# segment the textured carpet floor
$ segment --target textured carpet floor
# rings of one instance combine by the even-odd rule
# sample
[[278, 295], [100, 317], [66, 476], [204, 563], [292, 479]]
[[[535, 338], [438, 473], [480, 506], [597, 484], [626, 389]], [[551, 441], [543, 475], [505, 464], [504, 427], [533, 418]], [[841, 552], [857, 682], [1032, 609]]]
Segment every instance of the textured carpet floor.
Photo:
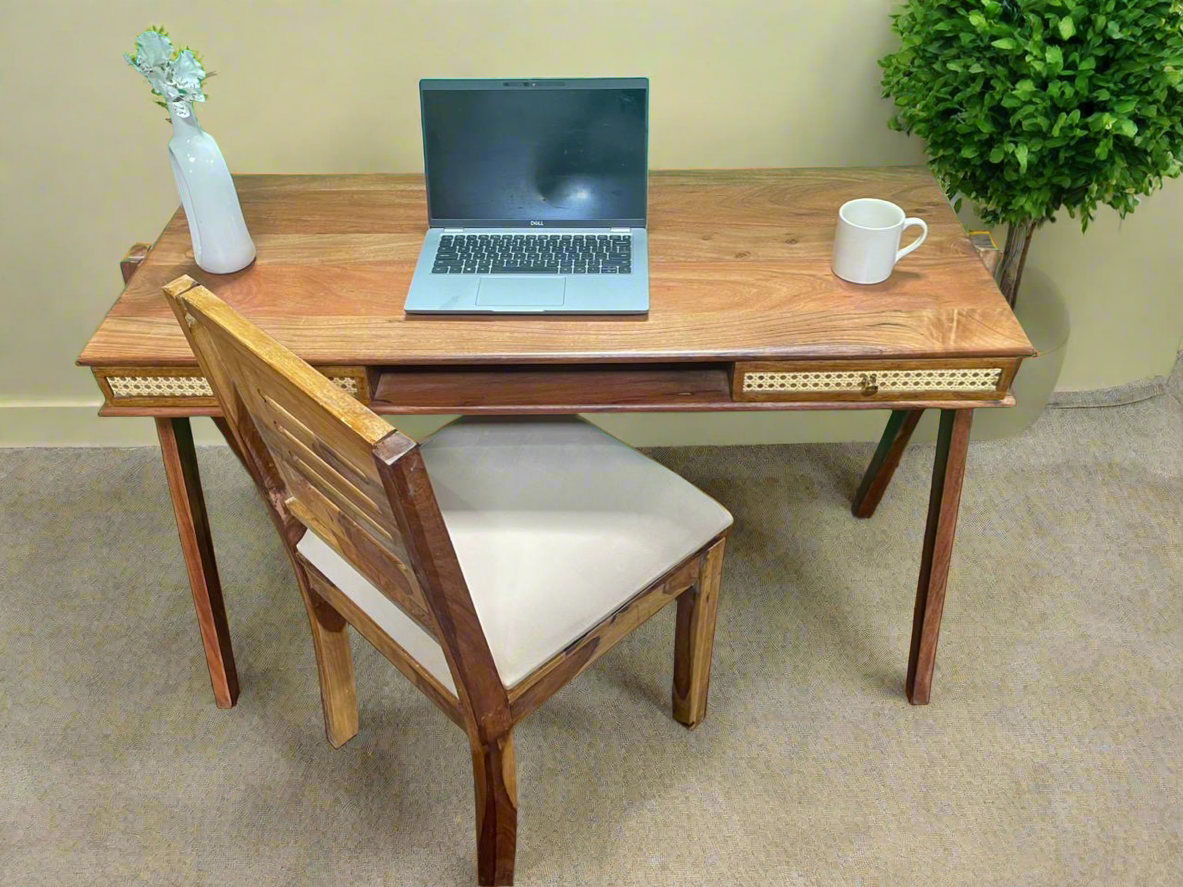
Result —
[[[1183, 390], [1177, 378], [1165, 398], [1111, 409], [1050, 412], [1022, 438], [972, 447], [933, 698], [926, 709], [907, 706], [902, 690], [932, 448], [910, 450], [876, 518], [853, 521], [847, 503], [872, 450], [866, 445], [662, 450], [654, 454], [732, 508], [737, 520], [725, 568], [709, 719], [688, 734], [668, 717], [673, 610], [661, 614], [523, 723], [516, 736], [520, 794], [518, 885], [1146, 885], [1183, 884]], [[325, 744], [306, 620], [282, 553], [244, 475], [224, 448], [200, 452], [244, 691], [231, 713], [213, 708], [158, 456], [148, 449], [0, 451], [0, 885], [464, 885], [475, 883], [470, 769], [465, 737], [362, 641], [355, 641], [362, 727], [359, 736], [338, 752]]]

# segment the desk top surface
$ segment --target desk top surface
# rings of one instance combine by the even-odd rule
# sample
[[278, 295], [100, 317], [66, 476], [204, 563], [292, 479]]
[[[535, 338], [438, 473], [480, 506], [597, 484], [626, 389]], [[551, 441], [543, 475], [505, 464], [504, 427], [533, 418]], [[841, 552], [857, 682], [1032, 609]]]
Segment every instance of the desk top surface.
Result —
[[[654, 172], [650, 180], [650, 313], [642, 317], [407, 316], [402, 308], [426, 227], [425, 192], [421, 175], [236, 175], [242, 208], [259, 254], [255, 264], [233, 275], [211, 275], [196, 268], [184, 214], [178, 210], [79, 358], [80, 364], [103, 366], [182, 366], [196, 363], [160, 289], [182, 273], [197, 279], [313, 364], [405, 364], [543, 363], [1004, 356], [1025, 357], [1034, 351], [932, 176], [922, 167]], [[833, 276], [828, 264], [839, 205], [860, 195], [890, 199], [929, 223], [929, 241], [900, 264], [890, 281], [876, 286], [851, 285]]]

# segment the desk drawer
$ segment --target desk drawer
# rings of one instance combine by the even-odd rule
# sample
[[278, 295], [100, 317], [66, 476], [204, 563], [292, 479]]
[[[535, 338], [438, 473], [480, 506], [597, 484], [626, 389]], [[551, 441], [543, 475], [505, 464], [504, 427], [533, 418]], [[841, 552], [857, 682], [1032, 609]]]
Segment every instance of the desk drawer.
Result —
[[[103, 367], [96, 367], [93, 371], [108, 407], [174, 407], [217, 408], [217, 403], [209, 384], [199, 368]], [[317, 367], [332, 382], [364, 403], [369, 403], [370, 390], [365, 369], [361, 367], [335, 367]]]
[[1016, 359], [974, 359], [923, 361], [884, 360], [880, 361], [788, 361], [736, 363], [733, 373], [733, 399], [737, 401], [760, 402], [947, 400], [997, 400], [1007, 395], [1018, 366]]

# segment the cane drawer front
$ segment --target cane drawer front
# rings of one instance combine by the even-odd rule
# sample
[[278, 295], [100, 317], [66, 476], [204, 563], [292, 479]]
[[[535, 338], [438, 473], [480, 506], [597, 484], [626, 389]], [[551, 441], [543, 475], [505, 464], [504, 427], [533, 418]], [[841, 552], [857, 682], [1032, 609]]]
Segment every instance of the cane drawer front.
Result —
[[[217, 408], [217, 401], [210, 386], [200, 368], [117, 367], [95, 367], [94, 373], [108, 407], [170, 407]], [[323, 366], [317, 368], [336, 385], [362, 402], [368, 404], [370, 393], [366, 370], [362, 367]]]
[[1016, 359], [980, 359], [975, 358], [922, 361], [881, 360], [742, 362], [735, 365], [733, 376], [733, 400], [762, 402], [946, 400], [999, 400], [1007, 395], [1018, 364]]

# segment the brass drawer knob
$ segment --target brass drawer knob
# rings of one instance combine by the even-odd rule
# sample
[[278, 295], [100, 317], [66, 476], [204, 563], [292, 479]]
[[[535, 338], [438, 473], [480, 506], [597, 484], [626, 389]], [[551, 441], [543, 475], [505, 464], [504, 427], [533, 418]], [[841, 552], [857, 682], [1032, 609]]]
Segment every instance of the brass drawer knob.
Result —
[[865, 396], [873, 396], [878, 393], [879, 389], [877, 381], [877, 374], [873, 373], [867, 374], [865, 373], [861, 375], [861, 383], [862, 391]]

